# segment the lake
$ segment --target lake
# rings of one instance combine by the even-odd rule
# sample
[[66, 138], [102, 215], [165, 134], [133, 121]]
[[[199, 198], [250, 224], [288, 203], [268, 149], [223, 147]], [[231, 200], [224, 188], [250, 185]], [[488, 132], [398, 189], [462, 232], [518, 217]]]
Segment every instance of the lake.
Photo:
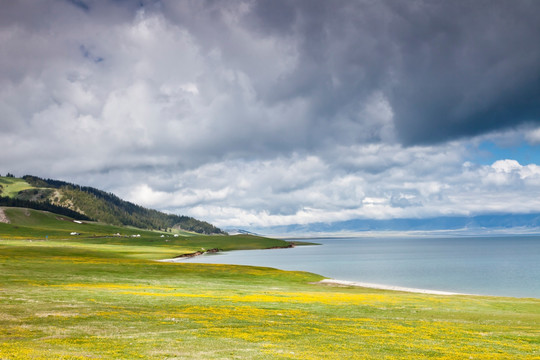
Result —
[[201, 263], [217, 263], [274, 267], [285, 270], [298, 270], [311, 272], [335, 279], [404, 287], [455, 292], [472, 294], [540, 298], [540, 236], [519, 236], [430, 238], [426, 237], [365, 237], [343, 238], [291, 239], [315, 242], [322, 244], [315, 246], [299, 246], [288, 249], [256, 250], [236, 251], [205, 255], [181, 261]]

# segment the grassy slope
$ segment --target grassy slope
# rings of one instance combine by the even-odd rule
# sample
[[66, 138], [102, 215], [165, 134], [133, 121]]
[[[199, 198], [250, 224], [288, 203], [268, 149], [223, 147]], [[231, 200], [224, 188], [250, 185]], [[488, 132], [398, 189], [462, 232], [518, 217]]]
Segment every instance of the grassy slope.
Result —
[[2, 185], [2, 189], [0, 191], [0, 195], [14, 198], [17, 195], [19, 191], [25, 190], [34, 188], [24, 180], [18, 178], [0, 177], [0, 185]]
[[87, 222], [80, 224], [76, 223], [68, 217], [30, 209], [16, 208], [4, 208], [4, 212], [11, 222], [10, 224], [0, 224], [0, 238], [42, 239], [47, 236], [50, 238], [61, 238], [70, 237], [70, 232], [78, 232], [85, 236], [105, 236], [120, 232], [125, 235], [143, 234], [156, 236], [158, 233], [132, 228], [128, 228], [108, 225], [99, 223]]
[[[170, 358], [231, 359], [235, 358], [272, 359], [326, 359], [330, 358], [419, 359], [540, 359], [540, 300], [465, 296], [450, 297], [392, 292], [357, 288], [341, 288], [310, 284], [321, 279], [318, 275], [301, 272], [288, 272], [265, 268], [219, 265], [159, 263], [151, 260], [206, 248], [250, 248], [274, 246], [279, 241], [248, 236], [224, 237], [161, 238], [158, 232], [141, 233], [141, 238], [61, 238], [61, 234], [80, 224], [58, 220], [46, 213], [26, 215], [23, 209], [15, 225], [0, 224], [0, 230], [12, 236], [15, 226], [28, 232], [58, 229], [58, 237], [48, 241], [0, 240], [0, 359], [97, 359]], [[87, 224], [95, 232], [119, 229], [98, 224]]]
[[168, 215], [159, 211], [142, 207], [123, 200], [112, 194], [90, 187], [82, 187], [60, 181], [39, 179], [31, 176], [25, 179], [0, 176], [0, 196], [5, 196], [23, 201], [42, 202], [47, 200], [53, 205], [69, 209], [85, 215], [89, 218], [120, 226], [125, 225], [132, 225], [140, 228], [157, 229], [173, 228], [173, 232], [184, 235], [191, 235], [191, 231], [203, 234], [224, 234], [221, 230], [206, 222], [189, 217], [172, 215]]
[[[5, 214], [11, 222], [10, 224], [0, 223], [0, 239], [14, 239], [49, 240], [45, 245], [60, 244], [67, 246], [100, 249], [118, 246], [122, 246], [123, 251], [128, 251], [132, 257], [158, 259], [168, 258], [187, 253], [215, 248], [222, 250], [255, 249], [275, 247], [284, 247], [289, 244], [283, 240], [271, 239], [247, 235], [227, 236], [218, 235], [214, 236], [201, 236], [191, 233], [183, 232], [184, 236], [174, 237], [171, 233], [144, 230], [127, 227], [114, 226], [100, 223], [88, 222], [76, 223], [68, 217], [30, 209], [16, 208], [2, 208]], [[75, 236], [69, 234], [76, 232], [80, 234]], [[113, 234], [120, 234], [123, 236], [113, 236]], [[140, 237], [130, 237], [133, 235], [140, 235]]]

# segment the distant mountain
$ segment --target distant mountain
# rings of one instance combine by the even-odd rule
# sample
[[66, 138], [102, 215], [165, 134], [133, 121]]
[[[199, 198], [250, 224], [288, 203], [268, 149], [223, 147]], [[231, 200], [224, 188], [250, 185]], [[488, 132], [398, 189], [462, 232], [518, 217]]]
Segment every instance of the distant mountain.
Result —
[[253, 235], [258, 236], [258, 234], [256, 233], [241, 229], [234, 228], [234, 229], [227, 228], [227, 229], [223, 230], [225, 231], [230, 235]]
[[121, 199], [115, 195], [95, 188], [77, 185], [62, 181], [50, 179], [43, 179], [35, 176], [27, 175], [20, 179], [12, 176], [0, 177], [0, 206], [6, 206], [25, 207], [59, 213], [77, 219], [90, 219], [114, 225], [131, 226], [144, 229], [166, 230], [171, 228], [205, 234], [226, 234], [222, 230], [206, 222], [195, 219], [191, 217], [167, 214], [151, 209], [146, 208]]
[[352, 233], [374, 231], [451, 231], [480, 232], [496, 230], [503, 230], [540, 231], [540, 213], [534, 213], [530, 214], [490, 214], [474, 216], [437, 217], [420, 219], [390, 219], [386, 220], [364, 219], [357, 219], [339, 222], [302, 224], [261, 228], [250, 228], [250, 230], [265, 234], [340, 233]]

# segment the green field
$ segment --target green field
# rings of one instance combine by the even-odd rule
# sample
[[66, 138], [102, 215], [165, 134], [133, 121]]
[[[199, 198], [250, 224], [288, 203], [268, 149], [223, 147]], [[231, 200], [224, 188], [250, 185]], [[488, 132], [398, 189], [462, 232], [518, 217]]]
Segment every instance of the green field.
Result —
[[0, 186], [3, 186], [0, 190], [0, 195], [5, 196], [11, 197], [15, 197], [20, 191], [29, 189], [34, 188], [23, 179], [6, 177], [0, 177]]
[[[254, 267], [157, 262], [152, 260], [207, 248], [269, 248], [282, 241], [249, 236], [233, 237], [220, 236], [210, 237], [161, 238], [161, 233], [119, 228], [127, 234], [131, 231], [142, 234], [140, 238], [120, 237], [60, 237], [63, 233], [80, 224], [63, 223], [55, 238], [46, 241], [37, 237], [30, 240], [12, 239], [16, 226], [30, 234], [54, 223], [46, 213], [25, 215], [23, 208], [24, 218], [10, 224], [1, 224], [0, 247], [0, 359], [540, 359], [540, 300], [470, 296], [439, 296], [355, 288], [335, 287], [316, 284], [323, 277], [313, 274]], [[87, 234], [119, 230], [99, 224], [86, 224], [95, 227]], [[30, 220], [35, 215], [47, 218]]]
[[3, 212], [12, 223], [6, 224], [0, 223], [0, 238], [9, 239], [47, 239], [69, 238], [72, 232], [78, 232], [80, 238], [111, 236], [118, 233], [124, 236], [129, 236], [138, 234], [148, 237], [158, 237], [165, 233], [149, 231], [133, 228], [114, 226], [107, 224], [83, 221], [81, 224], [68, 217], [30, 209], [18, 208], [4, 208]]
[[[218, 248], [221, 251], [254, 249], [278, 247], [285, 247], [289, 245], [286, 241], [246, 235], [226, 236], [220, 235], [206, 236], [185, 232], [165, 232], [144, 230], [135, 228], [115, 226], [106, 224], [86, 221], [76, 222], [71, 218], [47, 212], [21, 208], [0, 208], [11, 223], [0, 223], [0, 239], [23, 240], [35, 240], [34, 245], [47, 247], [56, 246], [87, 249], [105, 252], [119, 250], [125, 257], [153, 259], [151, 260], [170, 258], [183, 254]], [[71, 235], [74, 231], [77, 235]]]

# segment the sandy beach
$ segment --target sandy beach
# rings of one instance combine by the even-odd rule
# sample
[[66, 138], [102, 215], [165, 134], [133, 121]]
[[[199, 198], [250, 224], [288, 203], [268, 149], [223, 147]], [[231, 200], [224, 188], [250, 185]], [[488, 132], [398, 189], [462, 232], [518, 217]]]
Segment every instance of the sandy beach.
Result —
[[378, 284], [359, 282], [341, 280], [331, 279], [324, 279], [317, 283], [323, 284], [327, 284], [341, 286], [353, 286], [384, 290], [388, 290], [408, 292], [417, 293], [427, 294], [442, 295], [470, 295], [472, 294], [467, 294], [451, 292], [434, 290], [419, 289], [415, 288], [411, 288], [396, 286], [391, 286]]

